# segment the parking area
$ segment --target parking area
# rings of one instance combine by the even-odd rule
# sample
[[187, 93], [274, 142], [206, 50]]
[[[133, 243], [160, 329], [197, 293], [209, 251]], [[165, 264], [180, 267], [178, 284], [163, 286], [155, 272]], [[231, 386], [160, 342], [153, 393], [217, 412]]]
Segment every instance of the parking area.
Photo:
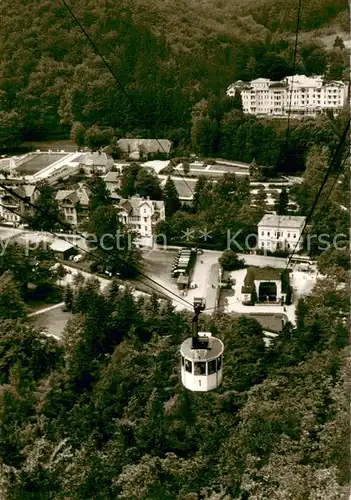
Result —
[[167, 280], [171, 282], [171, 276], [172, 266], [175, 258], [177, 254], [176, 250], [172, 251], [164, 250], [148, 250], [142, 253], [144, 264], [143, 272], [153, 278], [158, 277], [163, 280]]
[[171, 277], [172, 265], [177, 252], [174, 251], [153, 250], [143, 253], [144, 263], [144, 273], [148, 276], [178, 295], [184, 298], [188, 302], [193, 303], [194, 297], [202, 297], [206, 298], [206, 307], [214, 307], [215, 289], [211, 286], [217, 284], [218, 280], [218, 253], [204, 252], [204, 254], [197, 256], [195, 264], [190, 275], [191, 279], [190, 285], [195, 287], [185, 292], [178, 290], [176, 280]]

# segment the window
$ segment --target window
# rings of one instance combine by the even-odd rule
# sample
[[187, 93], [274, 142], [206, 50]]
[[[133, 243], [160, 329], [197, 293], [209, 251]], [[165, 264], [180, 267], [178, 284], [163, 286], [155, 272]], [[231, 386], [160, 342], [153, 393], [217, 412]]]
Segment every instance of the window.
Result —
[[212, 374], [216, 372], [216, 360], [213, 360], [208, 362], [208, 375]]
[[186, 359], [185, 362], [185, 370], [190, 373], [192, 373], [192, 363], [191, 361]]
[[147, 226], [144, 226], [145, 231], [147, 231], [148, 227], [147, 229]]
[[217, 359], [217, 370], [218, 372], [221, 368], [222, 362], [222, 356], [219, 356]]
[[280, 236], [280, 232], [277, 232], [277, 238], [281, 237]]
[[181, 356], [182, 365], [183, 367], [185, 363], [185, 359], [184, 356]]
[[144, 214], [147, 213], [147, 209], [145, 207], [144, 210]]
[[293, 234], [293, 238], [296, 238], [296, 234]]
[[204, 362], [195, 362], [195, 375], [200, 376], [206, 375], [206, 363]]
[[288, 242], [287, 247], [289, 250], [290, 248], [290, 244]]
[[267, 236], [270, 236], [270, 232], [267, 232]]
[[264, 236], [264, 231], [261, 231], [261, 235]]
[[290, 238], [290, 233], [287, 233], [287, 237]]
[[147, 217], [144, 217], [144, 222], [147, 222]]
[[264, 242], [261, 242], [261, 248], [264, 248]]

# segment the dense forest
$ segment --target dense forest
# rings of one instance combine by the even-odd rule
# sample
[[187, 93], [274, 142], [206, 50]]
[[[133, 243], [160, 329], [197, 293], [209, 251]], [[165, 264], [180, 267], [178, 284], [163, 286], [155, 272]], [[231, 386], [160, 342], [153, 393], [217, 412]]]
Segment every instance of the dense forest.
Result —
[[64, 292], [66, 308], [74, 313], [61, 343], [44, 335], [26, 322], [26, 313], [18, 286], [20, 278], [6, 271], [0, 278], [0, 473], [1, 497], [5, 500], [105, 500], [112, 499], [145, 500], [256, 499], [339, 500], [349, 481], [349, 406], [346, 392], [350, 373], [347, 364], [349, 289], [342, 287], [330, 276], [317, 283], [313, 295], [299, 301], [296, 327], [286, 323], [280, 336], [267, 348], [264, 343], [262, 328], [253, 318], [222, 315], [202, 316], [200, 328], [221, 338], [225, 345], [223, 385], [215, 391], [205, 394], [189, 393], [180, 383], [179, 345], [190, 333], [191, 315], [175, 312], [171, 304], [152, 297], [136, 299], [115, 280], [102, 294], [97, 279], [77, 279]]
[[[23, 140], [68, 137], [72, 125], [78, 122], [88, 129], [93, 126], [112, 127], [116, 136], [131, 134], [135, 136], [163, 136], [190, 144], [191, 112], [201, 100], [219, 96], [233, 80], [261, 76], [280, 78], [292, 73], [294, 40], [297, 10], [296, 2], [285, 2], [280, 10], [278, 3], [269, 0], [254, 2], [219, 0], [215, 3], [206, 1], [179, 1], [175, 10], [171, 1], [124, 0], [116, 4], [110, 0], [86, 1], [77, 0], [71, 3], [74, 11], [132, 99], [132, 105], [91, 47], [63, 4], [59, 2], [26, 0], [19, 2], [4, 0], [0, 6], [2, 25], [0, 36], [0, 147], [11, 147]], [[334, 24], [344, 26], [348, 3], [342, 0], [304, 1], [301, 17], [301, 28], [305, 32], [299, 44], [296, 71], [308, 74], [328, 72], [331, 77], [346, 77], [348, 62], [347, 52], [339, 46], [328, 52], [313, 34], [315, 30]]]

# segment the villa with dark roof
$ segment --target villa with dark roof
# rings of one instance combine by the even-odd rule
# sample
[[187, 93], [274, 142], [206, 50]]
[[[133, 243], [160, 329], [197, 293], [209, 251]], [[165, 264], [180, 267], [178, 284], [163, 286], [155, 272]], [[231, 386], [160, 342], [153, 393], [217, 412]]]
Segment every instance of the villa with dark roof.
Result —
[[143, 198], [137, 195], [126, 199], [121, 199], [118, 206], [120, 213], [120, 220], [132, 230], [139, 235], [137, 242], [143, 246], [153, 246], [153, 239], [156, 232], [156, 224], [160, 221], [165, 219], [165, 209], [163, 201], [150, 200], [150, 198]]

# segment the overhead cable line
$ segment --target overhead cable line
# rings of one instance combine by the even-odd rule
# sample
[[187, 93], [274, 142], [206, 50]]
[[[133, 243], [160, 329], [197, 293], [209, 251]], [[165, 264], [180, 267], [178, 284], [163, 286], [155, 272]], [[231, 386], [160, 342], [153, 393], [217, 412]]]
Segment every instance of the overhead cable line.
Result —
[[338, 145], [333, 155], [332, 159], [328, 168], [325, 175], [316, 197], [313, 203], [310, 211], [306, 218], [305, 222], [299, 237], [295, 246], [288, 259], [284, 272], [287, 270], [293, 256], [297, 249], [299, 243], [307, 226], [308, 225], [315, 210], [320, 196], [329, 178], [329, 177], [333, 170], [334, 165], [342, 148], [343, 144], [346, 140], [346, 138], [350, 128], [350, 119], [349, 119], [340, 140]]
[[[299, 32], [300, 28], [301, 13], [302, 5], [302, 0], [298, 0], [297, 20], [296, 24], [295, 39], [292, 71], [293, 73], [291, 81], [291, 89], [289, 97], [288, 114], [284, 150], [285, 160], [288, 149], [290, 130], [291, 109], [292, 105], [293, 88], [296, 69], [297, 53]], [[279, 193], [278, 202], [277, 206], [279, 207], [279, 198], [282, 194], [284, 187], [282, 182], [281, 187], [281, 192]], [[278, 226], [277, 233], [280, 234], [280, 217], [278, 213]]]
[[289, 140], [290, 126], [291, 110], [292, 104], [293, 86], [296, 68], [298, 42], [300, 27], [301, 14], [302, 4], [302, 0], [299, 0], [298, 6], [297, 19], [295, 35], [295, 40], [293, 60], [293, 68], [292, 66], [293, 73], [291, 81], [291, 89], [289, 98], [288, 115], [288, 119], [287, 123], [286, 134], [285, 146], [286, 148]]
[[[338, 145], [333, 155], [332, 159], [325, 175], [320, 187], [313, 203], [310, 211], [306, 219], [302, 230], [295, 246], [289, 257], [285, 268], [283, 271], [284, 274], [288, 268], [292, 258], [297, 249], [298, 245], [315, 210], [319, 199], [331, 173], [332, 173], [334, 165], [336, 161], [346, 139], [348, 133], [350, 129], [350, 119], [349, 119]], [[217, 306], [212, 308], [207, 308], [203, 311], [206, 312], [212, 310], [217, 309]], [[330, 194], [332, 190], [331, 188], [326, 198], [325, 203]], [[347, 156], [342, 164], [344, 164], [348, 158]], [[333, 186], [335, 185], [336, 181], [335, 179]]]
[[[111, 66], [99, 49], [97, 45], [90, 36], [67, 2], [65, 0], [61, 0], [73, 19], [89, 42], [95, 52], [101, 59], [105, 66], [113, 77], [121, 90], [128, 100], [131, 105], [139, 116], [139, 118], [142, 118], [142, 113], [135, 102], [132, 98]], [[153, 129], [149, 127], [151, 134], [165, 155], [169, 156], [168, 155], [163, 145], [158, 138], [157, 135]], [[177, 174], [182, 178], [190, 192], [194, 195], [194, 191], [187, 182], [185, 177], [184, 177], [177, 168]], [[175, 164], [172, 158], [169, 158], [170, 162], [175, 169]], [[211, 219], [210, 215], [205, 211], [206, 215]]]
[[[126, 97], [129, 102], [139, 116], [139, 118], [142, 118], [142, 113], [136, 103], [130, 95], [112, 67], [109, 63], [104, 55], [102, 54], [97, 45], [90, 36], [85, 28], [73, 11], [69, 4], [65, 0], [61, 0], [73, 19], [89, 42], [92, 47], [97, 55], [98, 55], [105, 66], [115, 80], [118, 86]], [[157, 135], [153, 129], [149, 127], [149, 129], [154, 139], [165, 155], [169, 156], [160, 140], [158, 139]], [[184, 180], [189, 190], [192, 191], [192, 190], [186, 181], [183, 176], [181, 176]], [[172, 158], [169, 162], [173, 163]]]
[[[88, 242], [90, 241], [85, 235], [75, 230], [72, 226], [49, 214], [44, 210], [40, 207], [32, 203], [28, 200], [6, 186], [2, 183], [0, 183], [0, 188], [2, 188], [8, 193], [22, 201], [23, 203], [28, 205], [35, 210], [39, 211], [47, 217], [49, 216], [50, 220], [59, 224], [76, 235]], [[134, 270], [143, 277], [151, 282], [174, 296], [179, 300], [180, 300], [188, 306], [192, 307], [192, 304], [181, 297], [141, 271], [133, 267], [129, 267], [129, 269]], [[86, 250], [81, 249], [78, 245], [72, 245], [86, 253], [94, 258], [94, 260], [99, 260], [106, 265], [107, 261], [101, 258]], [[71, 244], [71, 242], [63, 237], [58, 235], [52, 231], [48, 231], [56, 237]], [[29, 221], [29, 219], [22, 216], [15, 211], [1, 205], [7, 210]], [[108, 255], [115, 257], [112, 253], [103, 247], [99, 247]], [[154, 288], [155, 292], [157, 290]]]
[[340, 167], [340, 169], [336, 176], [332, 185], [326, 197], [325, 198], [321, 207], [319, 210], [320, 213], [322, 213], [323, 209], [326, 205], [331, 194], [339, 178], [343, 171], [345, 165], [347, 161], [350, 157], [350, 152], [348, 152], [342, 163]]

